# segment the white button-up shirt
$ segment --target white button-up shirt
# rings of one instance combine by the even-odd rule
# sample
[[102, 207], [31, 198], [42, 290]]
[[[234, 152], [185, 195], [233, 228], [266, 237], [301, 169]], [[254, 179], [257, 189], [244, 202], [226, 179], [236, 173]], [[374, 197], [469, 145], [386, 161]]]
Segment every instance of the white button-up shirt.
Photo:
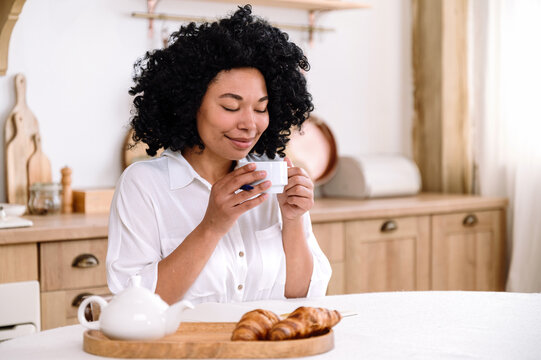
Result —
[[[108, 248], [106, 263], [108, 284], [114, 294], [128, 286], [130, 275], [141, 275], [141, 285], [155, 292], [158, 274], [157, 267], [158, 263], [176, 249], [183, 241], [201, 222], [206, 212], [211, 189], [210, 183], [200, 176], [196, 172], [180, 153], [166, 150], [161, 157], [134, 163], [125, 170], [118, 181], [110, 212]], [[286, 264], [282, 241], [282, 221], [278, 201], [274, 193], [265, 202], [241, 215], [230, 230], [219, 242], [207, 263], [183, 298], [194, 303], [209, 302], [235, 302], [265, 299], [283, 299], [286, 276]], [[303, 214], [305, 235], [313, 257], [313, 268], [308, 296], [324, 296], [331, 274], [331, 267], [313, 235], [309, 214]], [[254, 157], [249, 155], [249, 160], [253, 161]]]

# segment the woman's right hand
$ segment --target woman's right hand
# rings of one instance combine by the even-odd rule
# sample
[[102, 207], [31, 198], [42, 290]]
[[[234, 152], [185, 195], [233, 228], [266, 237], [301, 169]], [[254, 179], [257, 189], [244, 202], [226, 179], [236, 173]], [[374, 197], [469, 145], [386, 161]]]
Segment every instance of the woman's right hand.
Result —
[[266, 175], [266, 171], [255, 171], [256, 165], [252, 163], [251, 163], [236, 169], [217, 181], [212, 187], [206, 212], [201, 224], [208, 230], [222, 237], [227, 233], [241, 214], [259, 205], [267, 199], [269, 195], [263, 192], [271, 186], [271, 181], [265, 181], [257, 185], [253, 186], [253, 189], [246, 191], [238, 191], [241, 186], [263, 179]]

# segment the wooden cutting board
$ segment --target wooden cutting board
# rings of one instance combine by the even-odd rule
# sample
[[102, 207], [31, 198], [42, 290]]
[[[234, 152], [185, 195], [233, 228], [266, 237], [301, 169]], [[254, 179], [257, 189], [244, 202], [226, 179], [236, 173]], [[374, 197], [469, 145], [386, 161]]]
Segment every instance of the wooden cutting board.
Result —
[[36, 182], [51, 182], [52, 180], [51, 168], [50, 161], [42, 151], [41, 144], [41, 139], [39, 133], [33, 136], [34, 148], [36, 149], [29, 159], [27, 164], [27, 168], [28, 184], [29, 186]]
[[[27, 84], [26, 77], [21, 72], [15, 76], [14, 82], [15, 86], [16, 101], [15, 105], [8, 116], [5, 122], [4, 137], [6, 146], [12, 140], [16, 133], [14, 125], [9, 121], [16, 112], [22, 116], [25, 129], [23, 130], [30, 136], [39, 132], [39, 127], [37, 119], [27, 105], [26, 94]], [[31, 137], [27, 140], [31, 143]]]
[[176, 333], [155, 341], [134, 341], [112, 340], [106, 337], [101, 331], [93, 330], [88, 330], [84, 333], [83, 344], [83, 349], [88, 353], [101, 356], [121, 358], [254, 358], [287, 358], [308, 356], [326, 352], [334, 348], [334, 334], [332, 330], [325, 334], [309, 338], [281, 341], [231, 341], [230, 338], [236, 323], [195, 323], [183, 322]]
[[5, 155], [6, 194], [8, 203], [26, 204], [28, 197], [28, 186], [27, 163], [35, 148], [33, 140], [33, 136], [39, 133], [39, 126], [36, 118], [27, 105], [26, 98], [26, 77], [22, 74], [16, 74], [15, 80], [16, 104], [8, 116], [5, 122], [4, 133]]
[[28, 142], [28, 138], [24, 124], [24, 120], [21, 114], [15, 113], [10, 120], [13, 124], [13, 128], [16, 129], [15, 134], [5, 149], [6, 194], [8, 203], [14, 203], [26, 205], [28, 196], [27, 162], [34, 148], [32, 144]]

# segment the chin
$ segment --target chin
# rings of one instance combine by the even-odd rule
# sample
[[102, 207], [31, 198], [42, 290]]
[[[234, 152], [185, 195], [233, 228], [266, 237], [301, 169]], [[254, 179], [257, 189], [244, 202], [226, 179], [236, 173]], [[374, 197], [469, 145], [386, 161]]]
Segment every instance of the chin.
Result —
[[[226, 157], [231, 160], [239, 160], [244, 158], [251, 152], [253, 148], [249, 148], [251, 149], [246, 149], [242, 150], [238, 149], [235, 149], [230, 153], [225, 156]], [[226, 156], [229, 155], [231, 156]]]
[[243, 152], [237, 151], [233, 151], [235, 152], [230, 152], [224, 153], [226, 152], [221, 153], [221, 157], [228, 160], [232, 161], [236, 161], [240, 160], [244, 158], [248, 155], [249, 151], [241, 151]]
[[242, 155], [235, 156], [230, 158], [230, 160], [232, 160], [237, 161], [242, 159], [246, 157], [249, 153], [250, 152], [247, 152]]

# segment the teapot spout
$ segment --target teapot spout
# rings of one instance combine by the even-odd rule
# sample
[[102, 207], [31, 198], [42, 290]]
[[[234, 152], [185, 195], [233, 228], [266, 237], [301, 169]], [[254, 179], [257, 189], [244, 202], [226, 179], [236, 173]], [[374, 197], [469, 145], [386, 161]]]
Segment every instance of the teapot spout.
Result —
[[170, 306], [166, 311], [164, 315], [165, 317], [166, 334], [171, 334], [175, 332], [178, 328], [180, 324], [181, 320], [181, 315], [184, 310], [188, 309], [192, 309], [195, 307], [188, 301], [184, 300], [176, 303]]

